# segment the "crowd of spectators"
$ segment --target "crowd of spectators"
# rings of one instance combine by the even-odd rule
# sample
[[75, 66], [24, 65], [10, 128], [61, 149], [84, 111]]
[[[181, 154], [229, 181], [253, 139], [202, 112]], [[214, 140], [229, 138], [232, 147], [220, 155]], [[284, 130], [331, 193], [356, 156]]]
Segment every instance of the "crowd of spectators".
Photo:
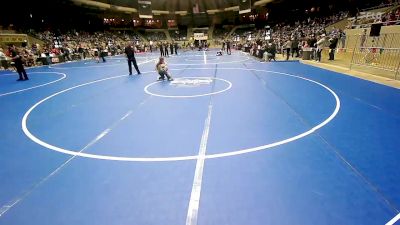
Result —
[[146, 36], [147, 40], [156, 41], [160, 41], [167, 40], [166, 34], [162, 31], [154, 31], [152, 32], [146, 32]]
[[187, 30], [169, 30], [169, 33], [172, 40], [179, 41], [186, 41], [187, 37]]
[[371, 24], [382, 24], [383, 26], [398, 25], [400, 24], [400, 6], [395, 7], [391, 8], [390, 9], [386, 11], [364, 12], [359, 12], [355, 17], [349, 18], [347, 28], [351, 29], [356, 28], [366, 28], [371, 26]]
[[250, 27], [248, 28], [239, 28], [235, 30], [232, 34], [232, 37], [238, 40], [239, 39], [244, 39], [249, 40], [247, 39], [252, 39], [256, 38], [257, 34], [258, 34], [258, 30], [255, 28]]
[[229, 32], [229, 30], [221, 28], [216, 28], [218, 27], [214, 28], [213, 33], [213, 38], [215, 39], [219, 39], [227, 36]]
[[[42, 45], [36, 43], [29, 45], [24, 44], [16, 49], [22, 57], [24, 65], [30, 67], [30, 66], [45, 65], [55, 62], [71, 61], [74, 60], [92, 58], [97, 54], [110, 55], [122, 54], [125, 46], [133, 41], [140, 51], [141, 44], [138, 38], [135, 34], [130, 34], [118, 32], [97, 32], [93, 33], [81, 32], [67, 32], [63, 34], [57, 34], [49, 31], [41, 32], [31, 32], [29, 34], [43, 41]], [[10, 67], [11, 57], [9, 47], [0, 49], [1, 68], [7, 69]]]
[[[29, 34], [45, 42], [41, 45], [35, 43], [28, 46], [24, 44], [16, 48], [20, 56], [22, 56], [23, 62], [26, 67], [45, 65], [67, 61], [90, 59], [94, 58], [98, 55], [104, 54], [103, 56], [123, 54], [126, 46], [133, 43], [137, 52], [148, 52], [158, 50], [161, 48], [178, 49], [178, 44], [174, 41], [170, 42], [164, 41], [167, 39], [164, 32], [146, 32], [149, 42], [144, 42], [140, 41], [138, 36], [133, 33], [109, 32], [97, 32], [93, 33], [81, 32], [67, 32], [63, 34], [57, 34], [49, 31], [41, 32], [34, 32], [30, 31]], [[12, 69], [11, 51], [10, 53], [11, 46], [0, 49], [0, 69]], [[176, 36], [171, 37], [176, 40], [186, 40], [182, 36], [187, 34], [182, 33]], [[181, 46], [186, 46], [185, 43]]]
[[[271, 39], [265, 29], [257, 29], [253, 27], [243, 28], [238, 28], [228, 38], [228, 30], [221, 28], [215, 28], [213, 34], [214, 42], [218, 45], [229, 39], [237, 49], [242, 49], [257, 57], [269, 60], [275, 59], [275, 54], [280, 53], [287, 59], [299, 57], [302, 57], [304, 50], [313, 52], [311, 57], [320, 61], [320, 50], [323, 48], [330, 48], [330, 60], [334, 59], [333, 53], [336, 48], [346, 48], [346, 35], [343, 30], [332, 28], [328, 33], [326, 27], [348, 17], [348, 12], [340, 12], [330, 16], [310, 18], [292, 23], [279, 23], [269, 28], [272, 32]], [[63, 56], [63, 60], [68, 61], [79, 59], [84, 59], [93, 57], [95, 51], [110, 55], [120, 54], [128, 43], [134, 42], [138, 51], [150, 51], [161, 47], [174, 45], [174, 43], [166, 43], [167, 38], [164, 31], [145, 32], [145, 37], [151, 43], [143, 43], [135, 33], [123, 32], [100, 32], [92, 33], [72, 31], [60, 34], [48, 31], [42, 32], [34, 32], [30, 31], [29, 34], [43, 41], [44, 45], [34, 44], [29, 46], [25, 45], [18, 48], [19, 53], [23, 56], [25, 66], [34, 66], [40, 64], [50, 64], [53, 57], [57, 61], [57, 56]], [[351, 27], [358, 22], [365, 25], [372, 23], [382, 23], [385, 25], [390, 25], [399, 24], [400, 14], [400, 7], [393, 7], [388, 11], [371, 13], [364, 13], [358, 14], [364, 16], [356, 19]], [[186, 30], [169, 30], [172, 40], [179, 41], [186, 41]], [[10, 61], [10, 53], [7, 48], [0, 49], [0, 55], [1, 67], [6, 68], [10, 66], [5, 63]]]
[[[237, 44], [237, 48], [242, 48], [254, 56], [268, 60], [275, 59], [275, 54], [280, 53], [285, 56], [286, 59], [301, 57], [305, 49], [314, 53], [310, 56], [319, 61], [321, 60], [321, 50], [326, 47], [333, 49], [340, 47], [344, 48], [346, 37], [344, 31], [337, 29], [327, 32], [325, 28], [330, 25], [347, 17], [347, 12], [341, 12], [331, 16], [320, 18], [308, 19], [303, 21], [299, 21], [292, 24], [281, 23], [271, 27], [272, 31], [272, 38], [266, 38], [267, 33], [266, 30], [261, 30], [258, 39], [254, 39], [248, 40], [250, 36], [245, 36], [242, 42]], [[332, 61], [334, 57], [330, 55]]]

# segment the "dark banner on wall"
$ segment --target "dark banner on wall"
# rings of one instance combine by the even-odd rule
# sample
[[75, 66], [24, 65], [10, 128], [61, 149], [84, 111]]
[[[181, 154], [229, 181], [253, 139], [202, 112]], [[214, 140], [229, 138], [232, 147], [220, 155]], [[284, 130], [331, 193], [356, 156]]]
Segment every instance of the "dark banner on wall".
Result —
[[139, 0], [138, 3], [138, 8], [139, 18], [153, 18], [152, 12], [151, 1], [152, 0]]
[[239, 0], [239, 14], [250, 13], [251, 11], [251, 0]]

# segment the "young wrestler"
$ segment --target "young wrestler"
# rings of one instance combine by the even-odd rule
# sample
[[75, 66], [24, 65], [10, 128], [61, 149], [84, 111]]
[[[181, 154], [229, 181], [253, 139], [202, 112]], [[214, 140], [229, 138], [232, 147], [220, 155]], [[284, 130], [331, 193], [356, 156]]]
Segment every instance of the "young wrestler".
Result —
[[163, 57], [161, 57], [160, 56], [159, 61], [156, 65], [156, 69], [160, 76], [158, 79], [159, 80], [164, 80], [166, 75], [167, 78], [169, 82], [173, 80], [169, 73], [168, 72], [168, 68], [166, 63]]

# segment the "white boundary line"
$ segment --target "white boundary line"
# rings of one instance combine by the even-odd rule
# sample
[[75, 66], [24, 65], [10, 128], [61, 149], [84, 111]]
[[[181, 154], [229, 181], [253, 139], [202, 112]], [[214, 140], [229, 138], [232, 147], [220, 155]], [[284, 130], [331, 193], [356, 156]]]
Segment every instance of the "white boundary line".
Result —
[[[47, 73], [59, 74], [63, 76], [62, 77], [54, 81], [49, 82], [44, 84], [38, 85], [31, 87], [14, 91], [9, 92], [0, 94], [0, 97], [9, 95], [26, 91], [34, 89], [45, 86], [49, 85], [53, 83], [55, 83], [62, 80], [66, 78], [68, 76], [64, 73], [54, 72], [29, 72], [29, 74], [38, 73], [40, 74]], [[1, 76], [10, 76], [15, 74], [5, 74]], [[14, 75], [18, 75], [17, 73]], [[22, 80], [21, 82], [23, 82]]]
[[16, 72], [14, 72], [12, 73], [0, 74], [0, 77], [5, 76], [16, 76], [20, 75]]
[[[95, 65], [83, 66], [67, 67], [49, 66], [48, 67], [52, 69], [77, 69], [94, 68], [110, 67], [117, 66], [121, 66], [121, 65], [126, 62], [117, 62], [119, 63], [108, 64], [104, 63], [104, 65]], [[141, 62], [139, 62], [138, 65], [144, 64], [149, 62], [157, 60], [157, 58], [155, 58], [153, 59], [148, 60]], [[53, 65], [57, 65], [59, 64], [55, 64]]]
[[203, 57], [203, 54], [181, 54], [181, 56], [188, 57]]
[[[35, 184], [28, 190], [21, 195], [10, 202], [4, 205], [0, 208], [0, 217], [2, 216], [13, 207], [23, 200], [28, 196], [37, 188], [56, 174], [69, 163], [75, 158], [78, 156], [74, 155], [71, 157], [66, 161], [58, 167], [55, 170]], [[109, 133], [115, 124], [114, 124], [109, 128], [108, 128], [102, 132], [98, 135], [79, 151], [79, 153], [81, 153], [85, 150], [92, 146], [100, 140]], [[130, 112], [120, 119], [120, 122], [131, 114], [131, 110]]]
[[[220, 62], [206, 63], [209, 65], [213, 65], [226, 64], [230, 64], [244, 62], [249, 60], [251, 59], [247, 57], [246, 59], [242, 60], [234, 61], [224, 62]], [[178, 65], [176, 66], [185, 65], [189, 65], [187, 66], [192, 65], [199, 66], [199, 63], [195, 64], [197, 63], [190, 64], [192, 63], [168, 63], [168, 65]]]
[[[125, 75], [121, 75], [102, 79], [78, 85], [55, 93], [41, 100], [32, 106], [24, 115], [21, 124], [22, 129], [26, 136], [36, 143], [48, 149], [67, 154], [96, 159], [120, 161], [141, 162], [160, 162], [173, 161], [192, 160], [200, 158], [197, 155], [173, 157], [121, 157], [105, 155], [100, 155], [84, 153], [80, 153], [75, 151], [62, 148], [49, 144], [41, 140], [32, 134], [27, 127], [27, 121], [30, 114], [34, 109], [44, 102], [56, 96], [71, 90], [84, 86], [108, 80], [124, 77]], [[326, 125], [334, 119], [340, 110], [341, 103], [339, 98], [335, 92], [325, 85], [307, 78], [285, 73], [265, 70], [237, 68], [218, 68], [221, 70], [234, 70], [255, 71], [283, 75], [311, 82], [325, 89], [332, 94], [336, 102], [335, 109], [331, 115], [321, 123], [307, 131], [290, 138], [269, 144], [256, 147], [237, 150], [216, 154], [206, 155], [205, 159], [218, 158], [239, 155], [263, 150], [289, 143], [307, 136], [311, 134]], [[191, 68], [194, 69], [216, 69], [214, 68]], [[150, 73], [153, 71], [145, 72], [146, 73]], [[179, 71], [183, 69], [175, 69]]]
[[[213, 65], [226, 64], [230, 64], [244, 62], [252, 59], [248, 56], [245, 56], [245, 59], [241, 60], [234, 61], [222, 62], [215, 62], [209, 63], [211, 62], [206, 62], [206, 59], [203, 59], [204, 62], [205, 60], [205, 64]], [[178, 65], [176, 66], [185, 65], [192, 65], [199, 66], [199, 63], [169, 63], [169, 65]], [[202, 55], [197, 54], [191, 56], [202, 56], [203, 58], [207, 56], [206, 52], [204, 50]], [[190, 55], [184, 55], [183, 56], [187, 57], [189, 56], [190, 58]], [[216, 59], [220, 60], [218, 59], [221, 59], [217, 57]], [[187, 61], [191, 61], [186, 59], [185, 59]], [[196, 61], [198, 60], [194, 60], [192, 61]], [[200, 59], [199, 61], [201, 61]]]
[[206, 153], [209, 134], [211, 121], [212, 111], [212, 106], [210, 102], [208, 109], [207, 117], [205, 121], [203, 133], [200, 144], [198, 158], [196, 163], [196, 167], [194, 177], [191, 194], [186, 221], [186, 225], [197, 225], [198, 212], [199, 208], [201, 191], [202, 185], [202, 180], [204, 169], [205, 159]]
[[393, 225], [398, 221], [400, 220], [400, 213], [398, 214], [388, 222], [384, 225]]
[[144, 88], [144, 90], [147, 94], [158, 97], [167, 98], [189, 98], [202, 97], [206, 96], [215, 95], [227, 91], [232, 88], [232, 84], [230, 81], [223, 79], [211, 77], [181, 77], [178, 79], [185, 78], [207, 78], [215, 80], [219, 80], [227, 83], [228, 85], [228, 87], [220, 91], [207, 93], [208, 94], [189, 95], [180, 95], [182, 96], [176, 95], [165, 95], [157, 94], [153, 93], [148, 90], [152, 85], [163, 82], [164, 81], [158, 81], [151, 83]]
[[[204, 61], [204, 59], [183, 59], [186, 61], [193, 62], [197, 62]], [[209, 57], [211, 56], [206, 56], [210, 59], [207, 60], [219, 60], [220, 58], [216, 56], [215, 57], [215, 58], [210, 57], [212, 58]], [[198, 63], [197, 65], [199, 65]]]

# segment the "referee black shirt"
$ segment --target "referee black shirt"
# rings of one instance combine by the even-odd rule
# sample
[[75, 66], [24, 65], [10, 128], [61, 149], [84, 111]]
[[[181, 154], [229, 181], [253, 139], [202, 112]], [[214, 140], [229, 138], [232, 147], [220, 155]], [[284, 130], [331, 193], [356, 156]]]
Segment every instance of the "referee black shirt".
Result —
[[125, 49], [125, 53], [129, 59], [133, 58], [135, 57], [134, 50], [133, 46], [127, 46]]

